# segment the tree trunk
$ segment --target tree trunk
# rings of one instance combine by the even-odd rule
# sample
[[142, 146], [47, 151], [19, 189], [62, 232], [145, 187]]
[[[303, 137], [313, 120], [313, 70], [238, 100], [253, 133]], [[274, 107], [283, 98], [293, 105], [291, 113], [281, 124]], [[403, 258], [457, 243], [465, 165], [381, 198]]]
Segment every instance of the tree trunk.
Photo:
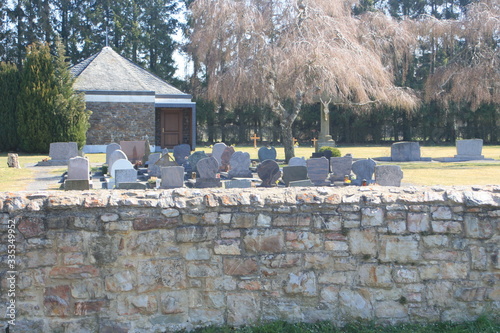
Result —
[[282, 133], [282, 138], [285, 154], [285, 163], [288, 163], [291, 158], [295, 156], [294, 151], [293, 137], [292, 128], [292, 123], [287, 122], [283, 122], [279, 125], [281, 125]]

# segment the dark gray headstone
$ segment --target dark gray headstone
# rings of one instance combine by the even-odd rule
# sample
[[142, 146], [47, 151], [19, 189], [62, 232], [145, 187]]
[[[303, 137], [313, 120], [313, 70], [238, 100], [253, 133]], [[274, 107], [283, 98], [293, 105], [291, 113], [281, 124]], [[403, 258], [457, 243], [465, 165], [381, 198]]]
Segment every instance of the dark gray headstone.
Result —
[[197, 172], [197, 164], [201, 159], [206, 158], [208, 157], [204, 151], [196, 151], [188, 157], [187, 161], [191, 167], [192, 172]]
[[233, 153], [230, 159], [230, 169], [228, 173], [229, 178], [252, 178], [252, 172], [249, 170], [251, 162], [249, 153], [245, 152], [238, 151]]
[[110, 143], [112, 144], [107, 145], [106, 150], [106, 163], [108, 166], [109, 168], [110, 164], [110, 157], [113, 152], [117, 150], [121, 150], [121, 148], [119, 144], [115, 143]]
[[306, 180], [292, 181], [289, 183], [289, 187], [310, 187], [314, 186], [310, 179], [308, 179]]
[[366, 159], [362, 160], [355, 161], [352, 165], [352, 170], [356, 176], [356, 179], [351, 182], [355, 185], [361, 185], [363, 180], [366, 180], [368, 184], [373, 182], [373, 174], [375, 170], [376, 162], [371, 159]]
[[418, 142], [398, 142], [391, 145], [391, 161], [398, 161], [402, 162], [407, 161], [420, 161], [421, 159], [420, 147]]
[[275, 148], [273, 147], [261, 147], [258, 151], [258, 157], [261, 162], [265, 161], [266, 160], [276, 160], [277, 153]]
[[230, 146], [228, 148], [227, 146], [221, 156], [221, 160], [220, 171], [226, 172], [229, 170], [230, 166], [230, 160], [232, 156], [235, 152], [234, 147]]
[[306, 161], [304, 157], [293, 157], [289, 160], [288, 165], [289, 166], [307, 166]]
[[182, 144], [174, 146], [173, 151], [174, 158], [177, 164], [182, 166], [186, 159], [191, 153], [191, 149], [189, 145], [187, 144]]
[[403, 177], [403, 172], [400, 166], [394, 165], [381, 165], [375, 167], [375, 181], [378, 185], [385, 186], [401, 186], [401, 181]]
[[331, 181], [340, 181], [344, 180], [344, 176], [348, 175], [348, 177], [351, 173], [352, 169], [352, 162], [353, 164], [352, 156], [346, 156], [344, 157], [331, 157], [330, 160], [331, 170], [332, 174], [330, 178]]
[[132, 183], [137, 181], [137, 170], [133, 169], [119, 169], [115, 170], [115, 185], [117, 185], [121, 183]]
[[184, 168], [181, 166], [170, 166], [166, 167], [161, 167], [161, 183], [160, 187], [163, 189], [184, 187]]
[[326, 157], [319, 158], [311, 158], [306, 161], [307, 165], [308, 176], [315, 186], [328, 186], [332, 183], [326, 179], [329, 174], [329, 161]]
[[197, 166], [197, 170], [200, 176], [200, 178], [208, 178], [212, 179], [216, 178], [216, 174], [218, 173], [219, 168], [219, 164], [215, 157], [211, 156], [212, 157], [207, 157], [202, 159], [198, 161]]
[[276, 186], [276, 183], [281, 176], [281, 172], [278, 163], [273, 160], [266, 160], [258, 165], [257, 169], [257, 173], [262, 182], [260, 186], [263, 187], [267, 187]]
[[306, 166], [286, 166], [284, 167], [283, 168], [283, 172], [282, 179], [288, 187], [290, 184], [290, 182], [303, 180], [307, 180], [308, 178], [308, 171]]

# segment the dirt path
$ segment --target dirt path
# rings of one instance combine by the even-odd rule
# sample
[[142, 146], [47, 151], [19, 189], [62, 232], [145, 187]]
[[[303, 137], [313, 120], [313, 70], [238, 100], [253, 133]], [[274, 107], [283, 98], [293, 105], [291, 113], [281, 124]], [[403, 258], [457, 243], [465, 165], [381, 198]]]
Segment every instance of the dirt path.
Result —
[[36, 166], [33, 164], [27, 165], [24, 167], [31, 169], [35, 172], [34, 179], [26, 186], [26, 190], [31, 191], [51, 190], [58, 189], [61, 184], [61, 177], [64, 172], [59, 173], [55, 173], [56, 170], [61, 170], [65, 166]]

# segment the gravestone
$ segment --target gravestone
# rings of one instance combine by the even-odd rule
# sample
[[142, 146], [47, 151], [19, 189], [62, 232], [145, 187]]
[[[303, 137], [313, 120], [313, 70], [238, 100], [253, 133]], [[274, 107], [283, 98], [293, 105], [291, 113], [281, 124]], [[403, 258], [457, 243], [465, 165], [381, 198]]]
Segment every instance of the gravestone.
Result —
[[455, 158], [463, 160], [480, 160], [485, 158], [482, 154], [483, 140], [481, 139], [470, 139], [468, 140], [457, 140], [456, 143], [457, 155], [454, 156]]
[[149, 155], [148, 160], [148, 173], [150, 177], [160, 177], [161, 175], [161, 171], [160, 166], [155, 164], [162, 158], [162, 157], [161, 153], [153, 153]]
[[19, 161], [18, 154], [12, 153], [8, 153], [8, 157], [7, 164], [9, 168], [21, 168], [20, 165]]
[[351, 174], [353, 161], [352, 156], [346, 156], [344, 157], [331, 157], [330, 159], [330, 163], [332, 175], [330, 176], [330, 180], [333, 181], [342, 181], [344, 180], [344, 176], [349, 175]]
[[310, 179], [315, 186], [328, 186], [332, 183], [326, 179], [329, 174], [329, 161], [326, 157], [319, 158], [311, 158], [306, 161], [308, 178]]
[[111, 169], [113, 165], [116, 161], [124, 159], [124, 160], [128, 160], [127, 157], [123, 151], [119, 150], [114, 150], [110, 155], [108, 167], [108, 174], [111, 174]]
[[219, 169], [219, 163], [215, 157], [211, 156], [212, 157], [207, 157], [202, 159], [198, 161], [196, 167], [200, 176], [200, 177], [196, 179], [195, 188], [204, 188], [221, 187], [221, 182], [220, 177], [218, 178], [216, 177]]
[[181, 166], [168, 166], [161, 168], [161, 181], [160, 188], [164, 189], [184, 187], [184, 168]]
[[142, 162], [143, 157], [145, 154], [145, 141], [120, 141], [121, 150], [125, 153], [129, 161], [130, 161], [134, 164], [138, 162], [138, 161]]
[[118, 188], [120, 183], [132, 183], [137, 182], [137, 170], [132, 168], [133, 169], [116, 169], [115, 172], [115, 184]]
[[142, 158], [142, 162], [144, 166], [149, 159], [149, 156], [151, 152], [151, 149], [149, 140], [146, 135], [146, 139], [144, 145], [144, 154]]
[[288, 166], [307, 166], [306, 161], [304, 157], [292, 157], [289, 161]]
[[80, 190], [78, 191], [84, 190], [88, 190], [91, 188], [91, 184], [89, 180], [66, 180], [64, 183], [64, 190]]
[[121, 169], [134, 169], [134, 167], [131, 162], [125, 159], [120, 159], [113, 163], [113, 164], [111, 168], [110, 174], [112, 178], [116, 179], [116, 170]]
[[261, 147], [258, 151], [258, 157], [260, 162], [262, 162], [266, 160], [276, 160], [277, 153], [275, 148], [273, 147]]
[[57, 166], [68, 165], [69, 159], [78, 156], [78, 146], [76, 142], [56, 142], [50, 144], [49, 153], [50, 161], [45, 161], [39, 162], [38, 165], [45, 166]]
[[88, 159], [83, 157], [74, 157], [69, 160], [68, 167], [67, 179], [72, 180], [89, 180], [90, 178], [89, 174], [90, 170], [90, 165]]
[[260, 187], [269, 187], [276, 186], [276, 182], [278, 181], [281, 176], [281, 172], [279, 166], [277, 162], [273, 160], [265, 160], [257, 166], [257, 173], [259, 177], [262, 181]]
[[383, 186], [401, 186], [401, 181], [403, 177], [403, 172], [400, 166], [394, 165], [380, 165], [375, 167], [375, 180], [376, 184]]
[[230, 146], [228, 148], [227, 146], [221, 156], [221, 163], [219, 171], [226, 172], [230, 169], [230, 160], [232, 156], [235, 152], [234, 147]]
[[234, 179], [232, 180], [225, 181], [223, 184], [225, 189], [226, 188], [251, 188], [252, 184], [252, 181], [249, 179]]
[[106, 150], [106, 163], [110, 168], [110, 157], [113, 152], [117, 150], [121, 150], [121, 148], [119, 144], [115, 143], [110, 143], [112, 144], [107, 145]]
[[421, 156], [420, 147], [418, 142], [398, 142], [391, 145], [391, 160], [399, 162], [412, 161], [421, 161]]
[[252, 172], [249, 170], [251, 162], [249, 153], [245, 152], [238, 151], [233, 153], [230, 159], [230, 169], [228, 173], [228, 178], [253, 178]]
[[178, 165], [183, 165], [186, 160], [187, 157], [191, 155], [191, 150], [190, 145], [186, 144], [182, 144], [174, 146], [173, 150], [173, 154], [175, 161]]
[[287, 166], [283, 167], [283, 172], [282, 179], [286, 186], [290, 186], [290, 182], [296, 181], [307, 180], [308, 178], [308, 171], [306, 166]]
[[356, 176], [356, 179], [351, 182], [355, 185], [362, 185], [363, 180], [366, 180], [368, 184], [373, 183], [373, 174], [375, 170], [376, 162], [371, 159], [366, 159], [362, 160], [355, 161], [352, 165], [352, 170]]
[[135, 190], [143, 190], [147, 189], [147, 188], [146, 184], [138, 182], [133, 182], [129, 183], [125, 182], [122, 182], [116, 185], [117, 190], [118, 189]]
[[193, 172], [197, 172], [198, 175], [197, 168], [197, 164], [201, 159], [206, 158], [208, 157], [204, 151], [196, 151], [188, 157], [187, 161], [191, 167], [191, 171]]
[[289, 187], [310, 187], [314, 186], [310, 179], [308, 179], [306, 180], [292, 181], [289, 183]]
[[227, 147], [227, 145], [226, 144], [221, 142], [222, 143], [217, 143], [213, 146], [212, 151], [212, 156], [216, 159], [220, 166], [222, 163], [221, 158], [224, 151]]

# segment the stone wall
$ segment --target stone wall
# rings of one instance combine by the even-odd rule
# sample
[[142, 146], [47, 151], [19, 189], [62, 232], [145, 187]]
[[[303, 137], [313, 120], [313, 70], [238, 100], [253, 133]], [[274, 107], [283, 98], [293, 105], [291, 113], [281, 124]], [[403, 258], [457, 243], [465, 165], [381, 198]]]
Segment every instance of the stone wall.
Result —
[[86, 102], [87, 109], [91, 110], [92, 114], [89, 119], [90, 127], [87, 133], [86, 145], [102, 145], [114, 142], [144, 140], [147, 134], [151, 141], [154, 142], [155, 132], [155, 106], [154, 102], [150, 103], [96, 102]]
[[[307, 321], [328, 320], [341, 324], [354, 319], [372, 319], [380, 323], [410, 322], [459, 321], [473, 319], [482, 313], [498, 315], [500, 311], [500, 187], [387, 188], [375, 187], [348, 188], [307, 188], [216, 190], [181, 189], [161, 191], [119, 191], [0, 193], [0, 216], [2, 229], [1, 296], [2, 314], [11, 300], [8, 295], [10, 270], [17, 271], [15, 292], [16, 320], [11, 332], [161, 332], [212, 324], [242, 325], [269, 320]], [[16, 222], [16, 267], [7, 267], [8, 224]], [[6, 327], [9, 318], [3, 318], [0, 327]]]

